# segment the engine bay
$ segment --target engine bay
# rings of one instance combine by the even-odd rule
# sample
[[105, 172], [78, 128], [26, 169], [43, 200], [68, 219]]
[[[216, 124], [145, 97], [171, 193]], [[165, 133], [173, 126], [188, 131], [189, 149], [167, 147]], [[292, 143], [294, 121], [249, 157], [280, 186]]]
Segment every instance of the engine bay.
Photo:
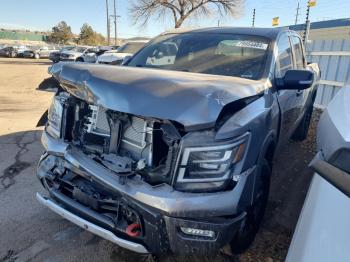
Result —
[[147, 182], [151, 184], [168, 183], [171, 181], [171, 172], [175, 167], [176, 158], [179, 148], [179, 144], [181, 136], [174, 124], [169, 121], [142, 117], [124, 113], [109, 110], [100, 106], [89, 104], [84, 101], [65, 94], [60, 95], [64, 97], [63, 108], [62, 138], [73, 145], [81, 148], [83, 152], [105, 167], [119, 175], [126, 176], [138, 174]]

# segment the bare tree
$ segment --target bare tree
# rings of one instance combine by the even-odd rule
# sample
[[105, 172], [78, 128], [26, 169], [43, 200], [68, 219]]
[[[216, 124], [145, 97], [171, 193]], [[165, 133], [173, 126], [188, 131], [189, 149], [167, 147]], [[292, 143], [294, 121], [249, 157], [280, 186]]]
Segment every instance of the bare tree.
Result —
[[135, 23], [140, 23], [144, 25], [149, 21], [150, 17], [155, 16], [161, 17], [166, 15], [170, 13], [173, 16], [175, 28], [179, 28], [183, 23], [189, 16], [197, 16], [197, 17], [211, 14], [214, 9], [221, 15], [237, 15], [242, 9], [243, 4], [245, 0], [134, 0], [130, 9], [130, 12], [133, 18]]

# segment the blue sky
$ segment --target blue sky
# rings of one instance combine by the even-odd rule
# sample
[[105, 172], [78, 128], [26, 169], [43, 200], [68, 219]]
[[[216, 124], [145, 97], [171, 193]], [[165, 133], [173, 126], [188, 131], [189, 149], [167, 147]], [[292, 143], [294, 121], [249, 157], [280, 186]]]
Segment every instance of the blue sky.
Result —
[[[95, 30], [105, 35], [106, 31], [105, 0], [0, 0], [0, 27], [15, 28], [26, 28], [32, 30], [49, 30], [60, 21], [64, 20], [71, 26], [74, 33], [78, 33], [82, 24], [86, 22], [90, 24]], [[259, 0], [247, 0], [239, 18], [227, 17], [221, 18], [214, 12], [211, 16], [203, 17], [199, 20], [193, 19], [188, 20], [183, 27], [213, 26], [217, 26], [219, 19], [222, 26], [251, 26], [252, 14], [254, 7], [256, 10], [256, 26], [261, 27], [270, 27], [272, 18], [276, 16], [280, 17], [280, 26], [294, 24], [296, 11], [298, 0], [267, 0], [263, 1]], [[151, 19], [147, 26], [141, 28], [137, 25], [133, 25], [128, 12], [131, 1], [123, 0], [116, 0], [118, 9], [117, 14], [121, 16], [118, 27], [119, 27], [119, 37], [148, 36], [154, 36], [173, 27], [173, 23], [170, 15], [165, 19]], [[350, 17], [350, 0], [317, 0], [317, 6], [311, 9], [311, 21], [316, 21]], [[300, 11], [299, 22], [305, 21], [306, 6], [307, 0], [300, 0]], [[110, 11], [112, 11], [112, 4], [113, 0], [110, 0]]]

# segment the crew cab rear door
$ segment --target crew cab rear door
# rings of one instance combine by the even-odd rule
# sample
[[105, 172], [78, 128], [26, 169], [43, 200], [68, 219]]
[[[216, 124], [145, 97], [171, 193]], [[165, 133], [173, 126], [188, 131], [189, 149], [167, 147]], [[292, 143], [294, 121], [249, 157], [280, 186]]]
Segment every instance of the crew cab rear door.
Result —
[[[291, 136], [293, 132], [297, 126], [297, 123], [300, 113], [301, 106], [303, 98], [303, 93], [297, 90], [287, 90], [281, 89], [277, 91], [278, 100], [281, 112], [281, 117], [280, 142], [284, 144]], [[291, 43], [290, 36], [288, 32], [281, 34], [277, 41], [277, 53], [275, 71], [275, 78], [283, 78], [285, 74], [289, 70], [296, 69], [295, 60], [293, 56], [293, 51]]]

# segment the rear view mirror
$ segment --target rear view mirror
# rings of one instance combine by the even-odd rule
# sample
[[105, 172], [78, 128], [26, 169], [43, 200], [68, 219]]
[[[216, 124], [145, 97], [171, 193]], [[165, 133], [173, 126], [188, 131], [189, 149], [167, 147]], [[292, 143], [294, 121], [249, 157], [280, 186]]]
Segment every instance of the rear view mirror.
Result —
[[280, 85], [280, 89], [281, 89], [302, 90], [311, 87], [313, 83], [314, 79], [314, 74], [312, 71], [306, 70], [288, 70], [285, 74], [284, 78], [282, 80]]

